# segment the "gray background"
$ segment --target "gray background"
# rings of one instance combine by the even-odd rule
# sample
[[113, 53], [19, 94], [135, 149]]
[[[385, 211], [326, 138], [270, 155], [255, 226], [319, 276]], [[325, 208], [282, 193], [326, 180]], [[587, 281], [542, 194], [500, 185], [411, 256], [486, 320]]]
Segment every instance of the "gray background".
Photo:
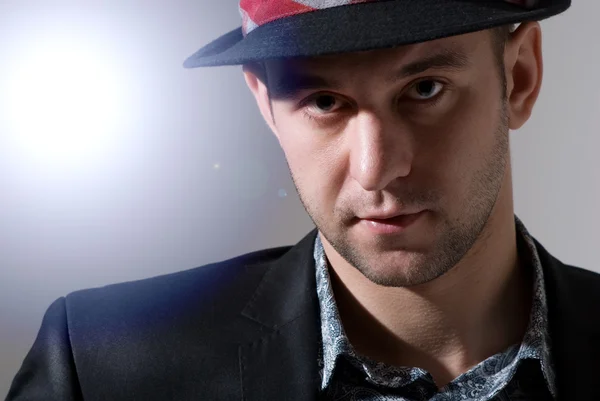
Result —
[[[239, 25], [236, 0], [32, 1], [1, 1], [0, 6], [0, 397], [7, 393], [10, 382], [33, 341], [45, 309], [54, 299], [77, 289], [142, 278], [186, 269], [258, 249], [295, 243], [313, 227], [293, 189], [282, 152], [259, 115], [238, 67], [186, 70], [181, 67], [183, 59], [209, 40]], [[533, 234], [556, 256], [569, 263], [600, 271], [597, 228], [600, 224], [600, 163], [598, 159], [600, 118], [600, 49], [596, 16], [600, 13], [599, 1], [578, 0], [566, 15], [544, 23], [545, 83], [533, 117], [525, 127], [512, 135], [516, 211]], [[23, 68], [24, 53], [75, 40], [85, 46], [84, 57], [109, 61], [121, 93], [119, 123], [110, 128], [111, 145], [101, 146], [68, 163], [51, 158], [33, 142], [19, 148], [14, 140], [18, 136], [8, 111], [14, 103], [14, 92], [7, 91], [13, 73]], [[107, 103], [100, 103], [79, 127], [85, 142], [103, 117]], [[34, 104], [27, 117], [36, 122], [42, 112], [34, 94], [24, 101]], [[42, 61], [26, 67], [44, 74], [46, 63]], [[102, 79], [90, 70], [88, 80]]]

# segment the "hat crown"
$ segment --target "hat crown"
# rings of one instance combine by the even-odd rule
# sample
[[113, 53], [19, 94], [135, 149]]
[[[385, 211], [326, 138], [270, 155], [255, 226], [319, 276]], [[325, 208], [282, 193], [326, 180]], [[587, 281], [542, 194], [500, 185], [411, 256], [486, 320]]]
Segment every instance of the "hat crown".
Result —
[[[382, 1], [420, 1], [418, 0], [240, 0], [239, 6], [239, 10], [242, 20], [242, 32], [244, 36], [260, 26], [279, 19], [291, 16], [315, 11], [330, 8], [355, 4]], [[526, 8], [534, 8], [539, 2], [539, 0], [497, 0], [522, 6]], [[448, 0], [439, 0], [442, 1], [450, 1]]]

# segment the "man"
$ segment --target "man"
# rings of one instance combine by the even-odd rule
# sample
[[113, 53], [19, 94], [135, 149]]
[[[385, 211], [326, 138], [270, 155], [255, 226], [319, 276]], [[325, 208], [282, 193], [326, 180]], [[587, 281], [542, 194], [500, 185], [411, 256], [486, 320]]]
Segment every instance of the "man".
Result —
[[521, 127], [530, 117], [542, 83], [541, 30], [538, 21], [567, 10], [570, 0], [523, 1], [417, 0], [361, 1], [337, 0], [241, 0], [242, 27], [214, 41], [187, 60], [186, 67], [242, 64], [248, 85], [265, 120], [281, 144], [301, 200], [317, 227], [295, 246], [258, 251], [226, 261], [170, 275], [73, 293], [56, 301], [47, 312], [37, 339], [14, 381], [8, 400], [563, 400], [600, 400], [595, 383], [600, 357], [600, 324], [596, 319], [600, 302], [600, 275], [560, 263], [533, 238], [514, 214], [508, 132]]

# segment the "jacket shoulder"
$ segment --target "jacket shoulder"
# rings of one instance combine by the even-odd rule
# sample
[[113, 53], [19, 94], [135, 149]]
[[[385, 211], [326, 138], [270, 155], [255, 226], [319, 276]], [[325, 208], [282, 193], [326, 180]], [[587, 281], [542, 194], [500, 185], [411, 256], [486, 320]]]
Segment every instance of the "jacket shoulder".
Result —
[[534, 239], [534, 243], [538, 252], [539, 257], [546, 274], [548, 283], [552, 290], [556, 289], [562, 291], [569, 290], [575, 294], [584, 295], [580, 293], [579, 288], [583, 291], [588, 292], [587, 290], [594, 290], [592, 295], [597, 295], [600, 301], [600, 273], [595, 272], [584, 268], [564, 263], [551, 254], [538, 240]]
[[[74, 325], [104, 318], [128, 318], [129, 323], [133, 321], [159, 319], [164, 313], [173, 316], [188, 313], [193, 311], [197, 319], [201, 310], [209, 307], [213, 313], [217, 311], [223, 312], [227, 309], [237, 309], [240, 302], [244, 302], [245, 295], [251, 294], [270, 263], [276, 260], [288, 251], [290, 246], [255, 251], [222, 261], [205, 265], [190, 269], [149, 278], [76, 291], [66, 296], [66, 308], [70, 323]], [[233, 298], [229, 296], [233, 292], [238, 295]]]
[[[179, 272], [136, 281], [121, 283], [74, 292], [67, 296], [65, 302], [66, 327], [83, 394], [95, 393], [98, 399], [175, 399], [170, 389], [176, 388], [183, 394], [194, 394], [202, 389], [217, 388], [233, 397], [237, 393], [239, 380], [234, 374], [239, 370], [238, 349], [240, 345], [260, 336], [264, 328], [259, 324], [242, 316], [241, 312], [272, 263], [288, 251], [289, 247], [280, 247], [253, 252], [227, 260]], [[99, 382], [111, 383], [110, 389], [98, 387]]]
[[566, 264], [563, 264], [560, 272], [560, 278], [555, 279], [562, 281], [553, 284], [562, 290], [566, 290], [578, 299], [582, 305], [591, 306], [598, 308], [600, 308], [600, 273], [595, 272], [584, 268]]
[[566, 264], [563, 265], [566, 269], [566, 274], [570, 276], [572, 279], [583, 282], [587, 282], [589, 285], [596, 286], [600, 285], [600, 273], [589, 270], [584, 268]]

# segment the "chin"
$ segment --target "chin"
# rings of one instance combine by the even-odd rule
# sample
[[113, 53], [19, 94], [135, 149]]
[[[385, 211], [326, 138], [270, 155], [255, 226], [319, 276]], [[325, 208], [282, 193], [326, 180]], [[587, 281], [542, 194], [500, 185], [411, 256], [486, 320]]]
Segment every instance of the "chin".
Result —
[[403, 256], [391, 258], [385, 258], [369, 257], [368, 260], [377, 260], [376, 265], [371, 264], [367, 265], [361, 264], [355, 264], [355, 266], [367, 279], [376, 284], [389, 287], [408, 287], [422, 284], [431, 281], [440, 276], [439, 272], [431, 269], [431, 264], [426, 263], [423, 256], [415, 253], [403, 252]]

